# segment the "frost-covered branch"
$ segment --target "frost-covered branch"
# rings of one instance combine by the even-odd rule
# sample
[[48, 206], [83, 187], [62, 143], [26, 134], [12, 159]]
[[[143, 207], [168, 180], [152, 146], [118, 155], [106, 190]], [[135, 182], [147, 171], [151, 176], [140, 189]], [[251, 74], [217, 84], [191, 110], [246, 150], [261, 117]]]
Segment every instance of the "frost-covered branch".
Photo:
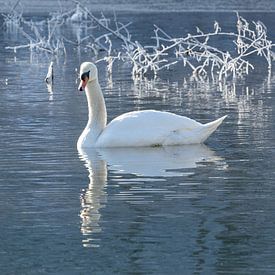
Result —
[[[237, 13], [236, 28], [236, 32], [224, 32], [219, 23], [215, 20], [212, 30], [206, 32], [197, 27], [194, 34], [190, 34], [180, 37], [173, 37], [154, 24], [152, 45], [144, 45], [138, 41], [133, 41], [129, 27], [132, 22], [124, 24], [118, 21], [115, 14], [114, 19], [107, 18], [101, 13], [101, 17], [97, 17], [80, 2], [75, 2], [75, 8], [71, 10], [53, 13], [47, 20], [36, 22], [25, 20], [21, 13], [14, 12], [4, 16], [4, 23], [7, 29], [11, 26], [26, 39], [26, 44], [6, 47], [6, 49], [15, 51], [25, 48], [38, 51], [43, 51], [53, 55], [65, 54], [67, 45], [90, 50], [96, 55], [103, 51], [105, 55], [97, 60], [107, 62], [107, 69], [110, 74], [115, 61], [122, 61], [132, 64], [132, 76], [142, 76], [149, 73], [156, 75], [164, 69], [170, 69], [176, 64], [181, 64], [185, 67], [189, 68], [194, 76], [206, 77], [208, 75], [217, 75], [220, 81], [224, 78], [247, 74], [255, 68], [250, 56], [261, 56], [267, 63], [267, 69], [271, 69], [275, 55], [273, 51], [274, 43], [268, 39], [266, 26], [261, 22], [249, 22]], [[62, 35], [61, 28], [69, 24], [74, 24], [76, 41], [67, 38]], [[228, 48], [221, 48], [216, 39], [229, 41]]]

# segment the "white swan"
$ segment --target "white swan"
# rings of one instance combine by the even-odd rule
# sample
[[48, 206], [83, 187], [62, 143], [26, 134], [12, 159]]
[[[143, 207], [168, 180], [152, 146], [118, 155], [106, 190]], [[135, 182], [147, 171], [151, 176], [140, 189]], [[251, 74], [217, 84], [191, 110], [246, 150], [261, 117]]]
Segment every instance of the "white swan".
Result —
[[139, 111], [135, 111], [123, 114], [114, 119], [107, 126], [107, 115], [105, 103], [98, 80], [98, 74], [96, 66], [90, 62], [85, 62], [81, 64], [80, 71], [81, 82], [79, 88], [80, 91], [85, 88], [89, 111], [89, 117], [87, 125], [77, 141], [77, 148], [98, 147], [127, 147], [150, 146], [182, 145], [187, 144], [196, 144], [203, 143], [216, 129], [222, 122], [226, 116], [224, 116], [212, 122], [206, 124], [202, 124], [192, 119], [167, 112], [151, 110]]

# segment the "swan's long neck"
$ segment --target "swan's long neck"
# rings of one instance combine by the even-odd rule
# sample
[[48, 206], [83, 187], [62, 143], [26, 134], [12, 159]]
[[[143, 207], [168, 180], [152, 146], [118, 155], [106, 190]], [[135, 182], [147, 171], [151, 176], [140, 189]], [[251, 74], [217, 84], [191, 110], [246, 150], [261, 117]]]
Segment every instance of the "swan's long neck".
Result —
[[87, 125], [85, 129], [89, 130], [89, 135], [90, 142], [96, 142], [96, 140], [106, 126], [107, 119], [107, 115], [105, 103], [101, 88], [98, 82], [98, 80], [94, 80], [87, 83], [85, 90], [88, 103], [88, 106], [89, 116]]

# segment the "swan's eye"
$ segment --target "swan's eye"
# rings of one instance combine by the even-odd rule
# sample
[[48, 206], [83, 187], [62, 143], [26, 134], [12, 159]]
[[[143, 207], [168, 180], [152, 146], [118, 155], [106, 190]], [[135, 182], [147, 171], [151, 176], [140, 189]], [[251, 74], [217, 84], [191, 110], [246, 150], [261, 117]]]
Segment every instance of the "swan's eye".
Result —
[[90, 71], [86, 72], [81, 75], [81, 80], [84, 81], [87, 77], [89, 80], [89, 75]]

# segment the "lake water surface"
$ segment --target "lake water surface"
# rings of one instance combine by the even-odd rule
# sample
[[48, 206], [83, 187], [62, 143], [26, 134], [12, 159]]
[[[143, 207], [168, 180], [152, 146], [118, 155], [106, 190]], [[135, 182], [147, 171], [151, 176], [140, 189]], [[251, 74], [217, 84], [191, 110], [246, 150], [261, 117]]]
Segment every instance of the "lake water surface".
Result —
[[[30, 55], [29, 50], [21, 50], [16, 53], [3, 49], [8, 45], [21, 44], [20, 35], [2, 30], [0, 35], [0, 274], [213, 274], [217, 273], [234, 274], [270, 274], [275, 272], [275, 171], [274, 167], [275, 135], [274, 120], [275, 94], [275, 72], [268, 74], [264, 63], [259, 62], [255, 70], [246, 78], [220, 85], [212, 80], [193, 80], [183, 67], [179, 66], [164, 72], [157, 78], [131, 79], [131, 67], [124, 64], [115, 65], [111, 77], [106, 70], [106, 64], [98, 62], [100, 83], [105, 96], [109, 121], [118, 115], [133, 110], [154, 109], [173, 112], [190, 117], [205, 123], [227, 114], [228, 118], [204, 145], [157, 148], [87, 150], [77, 153], [76, 142], [87, 122], [87, 106], [85, 94], [77, 91], [78, 82], [76, 70], [83, 61], [97, 60], [92, 54], [70, 48], [67, 59], [54, 60], [54, 84], [52, 90], [48, 90], [44, 80], [50, 59], [43, 54]], [[122, 13], [117, 15], [123, 21], [132, 21], [131, 30], [139, 41], [146, 44], [153, 34], [153, 24], [157, 24], [173, 36], [182, 36], [195, 31], [196, 25], [208, 29], [216, 19], [229, 31], [235, 27], [236, 18], [234, 13], [150, 13], [142, 14]], [[252, 13], [243, 15], [249, 19], [263, 21], [274, 38], [275, 15], [271, 13]], [[73, 28], [68, 28], [67, 35], [74, 38]]]

